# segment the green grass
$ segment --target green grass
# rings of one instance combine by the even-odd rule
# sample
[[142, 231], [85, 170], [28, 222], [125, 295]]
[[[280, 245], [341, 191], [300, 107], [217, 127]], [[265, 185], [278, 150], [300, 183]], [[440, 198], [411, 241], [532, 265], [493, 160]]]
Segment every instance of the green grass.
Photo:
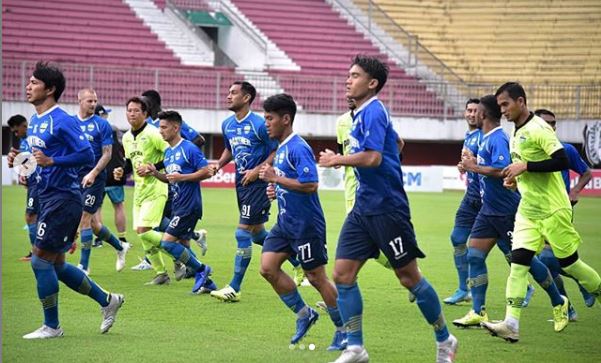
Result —
[[[317, 344], [316, 351], [289, 350], [288, 343], [294, 329], [294, 315], [284, 307], [276, 295], [258, 273], [260, 251], [255, 247], [255, 255], [244, 281], [242, 301], [236, 304], [225, 304], [206, 296], [190, 296], [192, 281], [186, 280], [166, 286], [151, 287], [142, 285], [152, 277], [152, 272], [136, 272], [129, 269], [142, 254], [140, 241], [130, 230], [127, 237], [136, 244], [128, 256], [127, 269], [120, 273], [114, 271], [115, 251], [108, 245], [92, 251], [91, 276], [104, 288], [125, 294], [126, 302], [109, 334], [99, 335], [100, 311], [95, 302], [70, 290], [61, 283], [60, 306], [61, 324], [65, 331], [64, 338], [45, 341], [24, 341], [21, 336], [41, 326], [42, 314], [30, 265], [17, 260], [29, 249], [24, 223], [25, 190], [18, 187], [2, 187], [2, 359], [8, 362], [54, 362], [63, 360], [93, 362], [183, 362], [187, 361], [220, 362], [327, 362], [336, 358], [338, 354], [324, 351], [332, 338], [333, 326], [324, 314], [304, 342]], [[538, 287], [531, 305], [522, 314], [521, 342], [512, 345], [491, 337], [480, 330], [462, 330], [450, 328], [460, 341], [458, 362], [522, 362], [526, 361], [589, 362], [599, 360], [601, 308], [587, 309], [573, 282], [566, 283], [581, 320], [569, 325], [563, 333], [555, 333], [550, 322], [551, 310], [545, 293]], [[435, 353], [432, 329], [425, 322], [416, 306], [408, 303], [406, 291], [400, 287], [393, 274], [370, 261], [361, 272], [359, 280], [364, 300], [364, 322], [365, 342], [373, 362], [433, 362]], [[462, 194], [453, 191], [440, 194], [410, 194], [414, 223], [420, 246], [429, 257], [419, 262], [421, 269], [443, 298], [451, 294], [457, 284], [448, 235]], [[221, 286], [228, 283], [233, 270], [234, 230], [238, 218], [233, 190], [204, 189], [203, 193], [205, 217], [200, 225], [209, 230], [209, 251], [204, 261], [214, 268], [214, 280]], [[581, 257], [601, 272], [601, 244], [599, 220], [601, 213], [601, 199], [583, 198], [576, 208], [576, 226], [585, 241], [580, 250]], [[504, 316], [504, 292], [508, 268], [500, 253], [495, 249], [488, 261], [490, 283], [486, 308], [493, 320]], [[321, 192], [321, 200], [326, 215], [330, 257], [334, 255], [336, 240], [344, 216], [343, 195], [337, 192]], [[443, 307], [447, 321], [463, 316], [470, 307], [464, 306]], [[321, 298], [313, 288], [301, 287], [301, 295], [312, 305]], [[105, 222], [112, 229], [112, 208], [108, 205], [104, 211]], [[131, 208], [131, 190], [127, 190], [128, 218]], [[77, 264], [79, 251], [68, 260]]]

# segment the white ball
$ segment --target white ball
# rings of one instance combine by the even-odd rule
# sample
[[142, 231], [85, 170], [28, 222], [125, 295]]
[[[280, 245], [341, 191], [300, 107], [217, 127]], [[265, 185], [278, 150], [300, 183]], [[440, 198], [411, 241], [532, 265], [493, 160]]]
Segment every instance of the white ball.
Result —
[[312, 351], [315, 350], [316, 347], [315, 344], [312, 343], [308, 345], [309, 349], [310, 350]]

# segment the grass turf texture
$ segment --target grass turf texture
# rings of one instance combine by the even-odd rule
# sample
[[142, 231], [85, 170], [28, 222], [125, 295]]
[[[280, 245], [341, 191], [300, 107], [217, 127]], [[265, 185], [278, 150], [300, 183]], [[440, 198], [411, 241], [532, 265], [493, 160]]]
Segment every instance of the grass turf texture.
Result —
[[[29, 245], [24, 223], [25, 192], [22, 187], [2, 187], [2, 358], [8, 362], [53, 362], [62, 360], [94, 362], [183, 362], [193, 360], [209, 362], [326, 362], [334, 360], [339, 353], [326, 351], [335, 330], [326, 312], [302, 343], [316, 345], [315, 351], [288, 348], [289, 340], [294, 331], [295, 316], [281, 302], [268, 284], [258, 273], [260, 249], [254, 246], [254, 255], [243, 285], [242, 302], [233, 304], [222, 303], [206, 295], [194, 296], [189, 294], [193, 281], [185, 280], [166, 286], [143, 286], [154, 274], [150, 271], [129, 270], [143, 254], [140, 241], [131, 230], [131, 211], [132, 189], [126, 188], [126, 207], [128, 219], [128, 240], [135, 245], [127, 257], [127, 267], [121, 274], [114, 271], [116, 252], [106, 242], [103, 248], [94, 248], [91, 257], [91, 277], [105, 289], [126, 294], [126, 301], [112, 330], [104, 336], [99, 333], [101, 314], [96, 303], [60, 284], [59, 311], [61, 324], [65, 331], [64, 338], [41, 341], [26, 341], [20, 337], [38, 328], [43, 318], [30, 265], [17, 260], [28, 251]], [[542, 361], [565, 362], [594, 361], [598, 358], [600, 340], [598, 330], [601, 325], [601, 307], [586, 308], [574, 283], [567, 280], [566, 285], [579, 315], [579, 322], [571, 323], [563, 333], [555, 333], [550, 319], [552, 315], [548, 297], [538, 285], [532, 303], [523, 313], [520, 342], [511, 345], [478, 329], [462, 330], [451, 325], [451, 321], [464, 315], [471, 306], [444, 306], [444, 312], [451, 331], [460, 341], [457, 362], [507, 362]], [[432, 329], [423, 319], [416, 305], [408, 303], [406, 290], [401, 288], [393, 274], [371, 260], [361, 272], [359, 282], [364, 300], [364, 323], [365, 343], [373, 362], [434, 362], [435, 348]], [[457, 285], [449, 236], [462, 193], [446, 192], [442, 194], [410, 193], [413, 221], [420, 245], [428, 257], [420, 262], [420, 268], [442, 298], [451, 295]], [[232, 275], [235, 246], [234, 232], [238, 217], [234, 192], [229, 190], [203, 189], [204, 217], [199, 226], [208, 230], [209, 252], [202, 260], [214, 268], [213, 278], [220, 288], [228, 283]], [[575, 223], [585, 242], [580, 249], [581, 257], [601, 272], [601, 244], [599, 221], [601, 199], [583, 198], [576, 208]], [[495, 248], [488, 259], [489, 279], [487, 310], [492, 320], [504, 317], [504, 294], [508, 268], [500, 252]], [[326, 268], [331, 276], [337, 237], [344, 217], [343, 192], [320, 192], [326, 219], [331, 263]], [[312, 305], [321, 298], [313, 288], [301, 286], [300, 291], [306, 302]], [[106, 197], [104, 212], [105, 224], [114, 231], [112, 206]], [[70, 263], [77, 264], [80, 250], [67, 258]], [[278, 207], [273, 205], [271, 225]], [[284, 268], [291, 272], [291, 266], [286, 262]]]

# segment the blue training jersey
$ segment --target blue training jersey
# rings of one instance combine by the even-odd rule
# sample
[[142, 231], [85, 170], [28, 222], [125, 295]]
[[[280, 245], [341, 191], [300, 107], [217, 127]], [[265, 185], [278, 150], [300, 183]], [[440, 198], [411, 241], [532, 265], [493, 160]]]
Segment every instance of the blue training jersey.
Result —
[[374, 97], [365, 103], [354, 112], [353, 121], [349, 138], [351, 150], [350, 154], [371, 150], [376, 151], [382, 154], [382, 160], [379, 166], [372, 168], [355, 167], [354, 169], [359, 185], [356, 192], [356, 200], [353, 210], [363, 215], [378, 215], [393, 212], [400, 212], [410, 218], [409, 206], [407, 197], [403, 186], [402, 173], [397, 142], [398, 135], [393, 129], [388, 112], [380, 100]]
[[[240, 187], [244, 171], [252, 169], [264, 162], [269, 156], [278, 146], [278, 142], [269, 138], [263, 117], [253, 112], [249, 112], [243, 119], [237, 120], [235, 114], [224, 120], [222, 124], [222, 130], [225, 147], [231, 151], [236, 168], [236, 187]], [[266, 183], [259, 179], [249, 185], [258, 186], [266, 186]]]
[[[481, 174], [476, 174], [479, 175], [480, 191], [482, 202], [481, 212], [483, 215], [500, 216], [513, 215], [516, 213], [520, 198], [519, 194], [504, 187], [502, 178], [497, 178], [485, 176]], [[483, 135], [477, 156], [478, 165], [490, 167], [498, 169], [503, 169], [511, 163], [509, 147], [509, 139], [503, 130], [501, 125]]]
[[[190, 141], [194, 141], [196, 138], [200, 136], [200, 134], [194, 129], [190, 126], [184, 121], [182, 121], [180, 132], [181, 137], [185, 139]], [[158, 129], [159, 127], [160, 121], [157, 117], [157, 119], [153, 119], [149, 116], [146, 120], [147, 123], [152, 126]]]
[[[207, 166], [208, 163], [204, 155], [197, 146], [190, 141], [182, 139], [176, 146], [166, 148], [164, 156], [164, 165], [167, 174], [173, 173], [190, 174], [195, 172]], [[199, 182], [180, 181], [176, 183], [169, 183], [169, 187], [173, 197], [173, 215], [183, 215], [198, 214], [202, 217], [202, 200], [200, 186]]]
[[[325, 220], [317, 192], [311, 193], [303, 193], [287, 189], [279, 185], [275, 185], [279, 211], [277, 221], [278, 226], [285, 236], [291, 239], [314, 238], [325, 238]], [[274, 160], [274, 168], [277, 175], [288, 178], [297, 180], [301, 183], [318, 183], [318, 176], [315, 159], [312, 150], [305, 140], [293, 132], [278, 148]]]
[[[482, 133], [480, 129], [469, 131], [466, 132], [463, 147], [464, 150], [469, 150], [473, 156], [477, 156], [479, 148], [482, 138]], [[480, 198], [480, 189], [479, 174], [471, 172], [466, 172], [467, 182], [466, 197], [474, 199]]]
[[[55, 164], [47, 167], [39, 167], [37, 177], [39, 198], [41, 202], [59, 199], [69, 199], [81, 202], [81, 197], [78, 172], [81, 167], [90, 163], [93, 157], [90, 144], [81, 131], [77, 119], [67, 113], [57, 105], [40, 115], [36, 114], [32, 116], [28, 126], [27, 141], [32, 149], [40, 149], [46, 156], [55, 158]], [[79, 158], [76, 164], [64, 165], [59, 160], [64, 156], [73, 154], [89, 154]]]
[[589, 169], [588, 165], [584, 161], [574, 146], [568, 143], [561, 143], [568, 157], [569, 163], [569, 168], [561, 171], [564, 182], [566, 186], [567, 192], [569, 193], [571, 189], [569, 173], [570, 169], [571, 170], [577, 173], [581, 176]]
[[[113, 144], [112, 129], [108, 121], [97, 115], [93, 115], [85, 119], [81, 119], [78, 114], [75, 116], [79, 122], [79, 126], [84, 135], [88, 140], [92, 148], [94, 155], [94, 161], [92, 164], [82, 167], [80, 171], [80, 176], [82, 177], [95, 167], [102, 156], [102, 147]], [[106, 178], [106, 170], [104, 170], [97, 176], [101, 178]]]

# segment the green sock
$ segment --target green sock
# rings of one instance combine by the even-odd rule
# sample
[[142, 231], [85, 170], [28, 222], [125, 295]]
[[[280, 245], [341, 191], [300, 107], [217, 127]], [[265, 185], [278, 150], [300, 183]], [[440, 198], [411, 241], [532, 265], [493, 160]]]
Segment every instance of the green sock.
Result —
[[584, 262], [580, 259], [569, 266], [563, 268], [563, 270], [578, 280], [579, 283], [590, 293], [594, 295], [598, 298], [601, 296], [601, 278], [597, 272]]
[[519, 321], [521, 311], [527, 289], [528, 281], [528, 272], [531, 267], [518, 264], [512, 263], [509, 277], [508, 277], [506, 289], [506, 301], [507, 305], [506, 310], [506, 317], [511, 317], [518, 321]]
[[162, 273], [166, 273], [165, 263], [162, 256], [160, 250], [161, 233], [151, 230], [138, 235], [142, 241], [142, 245], [146, 253], [146, 256], [151, 263], [153, 268], [158, 274]]

